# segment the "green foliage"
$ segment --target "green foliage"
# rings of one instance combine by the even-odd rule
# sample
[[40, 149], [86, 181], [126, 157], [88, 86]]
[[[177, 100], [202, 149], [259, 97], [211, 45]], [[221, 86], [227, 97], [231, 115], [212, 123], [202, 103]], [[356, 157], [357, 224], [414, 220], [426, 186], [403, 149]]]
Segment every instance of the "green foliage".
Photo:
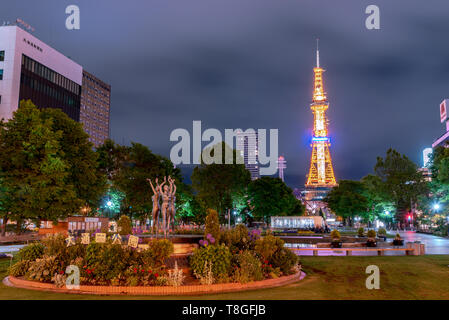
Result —
[[262, 265], [260, 259], [255, 255], [253, 251], [245, 250], [235, 256], [233, 260], [235, 265], [234, 268], [234, 280], [240, 283], [245, 283], [253, 281], [258, 281], [263, 280], [264, 277], [262, 269]]
[[341, 237], [340, 232], [337, 230], [335, 229], [331, 231], [330, 235], [332, 239], [340, 239]]
[[[206, 154], [213, 157], [217, 151], [221, 153], [221, 157], [217, 155], [222, 160], [222, 164], [205, 164], [202, 160], [200, 165], [194, 168], [191, 178], [193, 187], [197, 193], [197, 201], [205, 208], [211, 208], [222, 214], [228, 208], [236, 208], [241, 202], [241, 198], [243, 197], [245, 188], [247, 187], [251, 180], [249, 171], [246, 169], [244, 164], [237, 164], [238, 153], [223, 142], [203, 151], [202, 158]], [[233, 164], [225, 164], [231, 162]]]
[[[140, 261], [136, 259], [136, 256], [131, 249], [122, 247], [120, 244], [104, 243], [91, 243], [87, 246], [85, 260], [86, 268], [92, 272], [86, 272], [91, 275], [93, 281], [100, 284], [108, 284], [113, 279], [118, 277], [121, 273], [132, 265], [140, 264]], [[85, 277], [87, 276], [84, 272]]]
[[26, 260], [33, 261], [37, 259], [42, 257], [44, 254], [44, 249], [45, 249], [44, 245], [38, 242], [36, 242], [28, 245], [20, 249], [18, 253], [18, 257], [20, 261]]
[[30, 262], [28, 271], [26, 272], [25, 277], [30, 280], [38, 281], [43, 282], [50, 282], [55, 273], [60, 273], [61, 269], [60, 265], [59, 265], [55, 256], [44, 256], [43, 257], [31, 262]]
[[10, 267], [9, 271], [9, 275], [16, 277], [24, 276], [28, 270], [31, 262], [30, 260], [21, 260], [19, 261]]
[[364, 228], [362, 227], [360, 227], [357, 232], [359, 237], [363, 237], [364, 235]]
[[73, 155], [65, 155], [61, 147], [64, 137], [64, 131], [55, 129], [55, 119], [43, 117], [41, 112], [29, 101], [22, 101], [17, 111], [13, 113], [13, 118], [6, 122], [1, 122], [0, 129], [0, 176], [3, 186], [7, 190], [8, 204], [7, 210], [12, 214], [11, 218], [17, 221], [24, 219], [43, 219], [55, 221], [77, 211], [82, 203], [72, 180], [70, 172], [72, 168], [67, 158]]
[[207, 212], [208, 214], [206, 218], [205, 225], [205, 238], [209, 233], [210, 235], [211, 233], [217, 244], [220, 238], [220, 228], [218, 212], [217, 211], [212, 209], [208, 209]]
[[112, 210], [104, 206], [103, 212], [116, 215], [120, 212], [134, 217], [138, 217], [143, 220], [147, 218], [152, 209], [152, 192], [149, 192], [150, 187], [146, 179], [151, 179], [154, 181], [157, 177], [162, 178], [170, 175], [176, 182], [178, 189], [182, 189], [182, 176], [179, 168], [174, 168], [173, 164], [169, 159], [153, 153], [149, 148], [141, 144], [132, 142], [130, 146], [121, 146], [115, 143], [111, 140], [107, 140], [104, 144], [97, 149], [99, 156], [100, 170], [107, 175], [113, 189], [121, 192], [123, 195], [116, 204], [121, 206], [119, 210], [115, 208]]
[[416, 164], [404, 155], [402, 155], [394, 149], [389, 149], [385, 158], [379, 157], [377, 158], [377, 162], [374, 169], [377, 176], [380, 178], [381, 182], [380, 188], [395, 205], [397, 214], [397, 219], [404, 221], [407, 210], [410, 206], [411, 202], [416, 202], [420, 195], [424, 195], [428, 193], [428, 187], [423, 175], [418, 169]]
[[271, 216], [296, 216], [303, 215], [305, 211], [305, 207], [302, 204], [293, 194], [292, 189], [287, 186], [281, 179], [269, 177], [260, 177], [262, 178], [251, 181], [248, 187], [248, 194], [250, 202], [251, 211], [254, 216], [268, 221]]
[[132, 224], [131, 220], [128, 216], [124, 215], [122, 215], [117, 223], [118, 228], [120, 235], [128, 235], [132, 234]]
[[293, 267], [296, 266], [299, 260], [299, 257], [293, 252], [289, 249], [284, 247], [276, 251], [273, 255], [271, 259], [272, 264], [275, 268], [279, 268], [283, 274], [289, 274], [293, 272]]
[[41, 241], [45, 248], [43, 253], [47, 256], [52, 256], [56, 257], [56, 263], [58, 263], [61, 268], [64, 268], [71, 263], [71, 262], [79, 257], [85, 257], [86, 246], [82, 244], [78, 241], [74, 245], [67, 247], [66, 239], [65, 235], [57, 234], [55, 235], [49, 235]]
[[339, 216], [348, 221], [351, 226], [353, 219], [356, 215], [364, 215], [368, 209], [368, 199], [364, 195], [364, 187], [362, 183], [358, 181], [344, 180], [340, 180], [338, 186], [334, 187], [326, 196], [323, 201], [327, 203], [328, 207]]
[[223, 231], [220, 236], [220, 242], [226, 245], [230, 249], [233, 254], [243, 250], [253, 250], [255, 245], [255, 241], [253, 241], [249, 235], [248, 229], [244, 224], [239, 224], [234, 228], [227, 230]]
[[159, 240], [154, 240], [149, 243], [149, 248], [142, 253], [143, 257], [142, 258], [145, 264], [150, 265], [148, 266], [159, 268], [163, 266], [165, 262], [171, 255], [174, 251], [174, 247], [172, 242], [166, 239]]
[[231, 270], [231, 260], [232, 256], [230, 251], [225, 245], [221, 244], [222, 245], [208, 246], [195, 249], [193, 254], [190, 259], [190, 266], [192, 271], [197, 278], [207, 276], [207, 265], [210, 264], [212, 273], [214, 277], [214, 279], [219, 281], [227, 279]]
[[77, 202], [81, 204], [77, 207], [86, 206], [95, 207], [98, 203], [99, 199], [106, 189], [106, 177], [99, 168], [98, 155], [93, 149], [93, 145], [89, 140], [89, 135], [84, 131], [82, 123], [73, 120], [60, 109], [50, 108], [45, 108], [41, 110], [41, 117], [45, 120], [51, 120], [53, 132], [62, 132], [59, 142], [61, 159], [66, 163], [68, 173], [67, 180], [74, 188], [76, 194]]
[[373, 238], [376, 237], [376, 233], [375, 230], [368, 230], [367, 235], [369, 238]]
[[387, 233], [385, 228], [379, 228], [377, 233], [379, 234], [377, 235], [386, 235]]
[[255, 244], [255, 251], [265, 260], [266, 260], [270, 261], [275, 252], [280, 249], [284, 247], [284, 241], [281, 239], [272, 235], [268, 235], [258, 240], [257, 240]]

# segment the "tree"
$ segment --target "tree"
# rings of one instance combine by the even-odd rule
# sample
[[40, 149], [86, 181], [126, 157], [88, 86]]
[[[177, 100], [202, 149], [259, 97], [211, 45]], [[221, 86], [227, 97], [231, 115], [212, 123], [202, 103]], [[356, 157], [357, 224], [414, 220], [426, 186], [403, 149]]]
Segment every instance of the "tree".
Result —
[[406, 221], [406, 212], [412, 209], [414, 203], [416, 203], [421, 195], [428, 193], [428, 187], [425, 181], [422, 173], [418, 171], [417, 165], [405, 156], [393, 149], [389, 149], [385, 158], [379, 157], [377, 158], [377, 162], [374, 169], [376, 174], [381, 179], [381, 191], [387, 195], [388, 200], [394, 203], [396, 210], [396, 219], [399, 221]]
[[[154, 153], [147, 147], [141, 144], [132, 142], [130, 146], [122, 146], [115, 144], [112, 140], [108, 140], [96, 150], [99, 155], [100, 169], [108, 176], [110, 183], [110, 191], [103, 197], [106, 201], [110, 196], [120, 192], [124, 195], [116, 203], [120, 204], [120, 212], [137, 218], [145, 222], [153, 208], [152, 195], [147, 179], [151, 179], [154, 181], [157, 177], [161, 180], [166, 176], [170, 176], [176, 181], [177, 187], [177, 200], [179, 199], [185, 189], [179, 169], [175, 168], [170, 160]], [[108, 208], [103, 201], [102, 205], [107, 213], [109, 208]], [[177, 201], [177, 208], [184, 203]], [[117, 214], [115, 209], [112, 213]]]
[[232, 164], [226, 164], [226, 149], [229, 148], [223, 141], [220, 145], [216, 145], [210, 149], [204, 150], [203, 154], [209, 154], [214, 157], [214, 151], [221, 147], [222, 155], [222, 164], [207, 164], [203, 163], [194, 169], [191, 178], [193, 187], [197, 193], [197, 198], [200, 204], [205, 208], [215, 209], [219, 214], [223, 214], [225, 210], [234, 208], [240, 201], [239, 195], [241, 195], [251, 180], [249, 171], [245, 168], [244, 164], [237, 164], [238, 155], [234, 149], [231, 154], [228, 150], [228, 153], [233, 155]]
[[332, 211], [337, 215], [343, 218], [345, 224], [353, 225], [353, 218], [358, 215], [365, 215], [369, 207], [368, 199], [363, 195], [365, 190], [362, 183], [358, 181], [346, 180], [341, 180], [338, 185], [331, 190], [323, 200]]
[[1, 231], [1, 236], [5, 236], [6, 232], [6, 227], [11, 214], [9, 211], [10, 204], [9, 201], [10, 200], [8, 196], [7, 195], [7, 190], [4, 185], [3, 181], [0, 177], [0, 217], [3, 221]]
[[0, 172], [5, 195], [8, 199], [7, 211], [11, 213], [10, 217], [17, 222], [19, 233], [23, 219], [32, 219], [37, 222], [42, 219], [55, 221], [77, 211], [80, 205], [75, 186], [70, 180], [70, 165], [66, 160], [59, 144], [63, 138], [63, 130], [53, 131], [54, 123], [52, 118], [42, 117], [41, 112], [29, 101], [22, 101], [18, 110], [14, 112], [13, 118], [6, 122], [1, 122], [0, 131]]
[[272, 216], [283, 216], [304, 215], [305, 208], [302, 204], [293, 194], [292, 189], [287, 186], [280, 178], [262, 177], [260, 179], [254, 180], [248, 185], [248, 197], [252, 211], [253, 216], [268, 222], [268, 219]]
[[74, 187], [78, 201], [84, 206], [91, 207], [96, 207], [101, 197], [104, 193], [106, 189], [106, 175], [99, 169], [98, 155], [93, 149], [93, 145], [89, 140], [89, 135], [83, 131], [82, 124], [71, 119], [61, 110], [52, 108], [48, 108], [41, 111], [41, 117], [45, 120], [51, 120], [53, 132], [61, 132], [61, 137], [59, 140], [59, 147], [58, 154], [67, 166], [68, 174], [67, 179]]
[[368, 202], [368, 210], [364, 218], [365, 222], [371, 222], [376, 219], [382, 220], [385, 222], [389, 223], [393, 222], [392, 218], [395, 212], [394, 204], [391, 201], [388, 195], [383, 188], [381, 179], [378, 176], [369, 174], [361, 179], [364, 188], [362, 193], [366, 198]]

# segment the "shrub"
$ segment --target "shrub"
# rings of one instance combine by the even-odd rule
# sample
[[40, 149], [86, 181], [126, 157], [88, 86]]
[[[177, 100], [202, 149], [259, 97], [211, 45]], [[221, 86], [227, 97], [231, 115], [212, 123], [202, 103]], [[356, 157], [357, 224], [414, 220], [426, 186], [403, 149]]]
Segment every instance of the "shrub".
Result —
[[370, 238], [374, 238], [376, 237], [376, 233], [375, 230], [370, 230], [367, 232], [367, 236]]
[[28, 270], [31, 262], [30, 260], [20, 260], [20, 261], [11, 266], [9, 270], [9, 275], [16, 277], [24, 276]]
[[158, 279], [162, 276], [162, 272], [158, 269], [146, 268], [141, 265], [134, 265], [129, 267], [121, 274], [115, 278], [110, 281], [114, 285], [118, 285], [122, 284], [130, 286], [140, 286], [161, 285]]
[[208, 246], [196, 249], [190, 259], [190, 266], [194, 274], [197, 278], [206, 277], [208, 264], [210, 264], [211, 271], [215, 280], [226, 280], [230, 272], [231, 266], [231, 258], [232, 256], [228, 248], [223, 244], [219, 245], [213, 246]]
[[44, 249], [45, 249], [44, 245], [38, 242], [36, 242], [28, 245], [20, 249], [18, 253], [18, 257], [20, 261], [26, 260], [33, 261], [37, 259], [42, 257], [44, 253]]
[[363, 237], [364, 235], [364, 228], [362, 227], [360, 227], [357, 232], [359, 237]]
[[132, 234], [132, 224], [131, 220], [128, 216], [124, 215], [122, 215], [117, 223], [118, 229], [120, 235], [127, 235]]
[[255, 240], [258, 239], [256, 234], [249, 232], [246, 226], [239, 224], [235, 228], [222, 232], [220, 236], [221, 242], [222, 243], [229, 247], [232, 253], [235, 254], [243, 250], [247, 250], [254, 249], [255, 244]]
[[219, 217], [217, 211], [212, 209], [208, 209], [207, 212], [208, 213], [206, 218], [205, 225], [205, 237], [209, 234], [215, 239], [215, 243], [219, 243], [218, 242], [220, 238], [220, 230]]
[[132, 249], [124, 248], [119, 244], [103, 243], [90, 243], [86, 249], [85, 263], [86, 263], [83, 275], [87, 278], [89, 278], [93, 281], [102, 284], [108, 283], [122, 272], [126, 270], [130, 263], [135, 262], [131, 260], [132, 255], [128, 252]]
[[28, 270], [25, 275], [27, 279], [32, 280], [44, 282], [50, 282], [55, 273], [60, 273], [61, 270], [59, 266], [55, 256], [43, 256], [43, 257], [31, 262]]
[[150, 266], [155, 267], [160, 267], [164, 265], [166, 261], [174, 251], [174, 247], [172, 242], [166, 239], [160, 240], [154, 240], [149, 243], [149, 248], [142, 253], [142, 258], [144, 263]]
[[44, 254], [48, 256], [56, 256], [60, 259], [64, 259], [66, 257], [67, 253], [67, 245], [65, 241], [66, 237], [64, 235], [60, 234], [56, 234], [54, 235], [49, 235], [45, 238], [42, 241], [45, 247]]
[[385, 228], [379, 228], [377, 234], [380, 235], [386, 235], [387, 233]]
[[330, 235], [332, 239], [340, 239], [341, 237], [340, 232], [337, 230], [335, 229], [331, 231]]
[[194, 271], [194, 275], [199, 279], [200, 283], [201, 284], [206, 285], [210, 285], [214, 283], [214, 276], [212, 270], [212, 263], [207, 261], [205, 261], [203, 271], [200, 273], [196, 273], [198, 272]]
[[284, 242], [283, 240], [272, 235], [269, 235], [257, 240], [255, 244], [255, 251], [265, 260], [271, 260], [271, 258], [276, 251], [284, 247]]
[[401, 240], [401, 237], [399, 233], [397, 233], [395, 237], [396, 238], [394, 239]]
[[252, 251], [247, 250], [236, 255], [235, 258], [236, 266], [235, 264], [234, 277], [235, 281], [242, 283], [246, 283], [252, 281], [258, 281], [264, 278], [262, 269], [262, 265], [260, 261], [254, 254]]
[[271, 261], [274, 268], [279, 268], [282, 273], [284, 274], [288, 274], [292, 273], [293, 269], [293, 267], [297, 265], [299, 259], [297, 255], [289, 249], [285, 247], [281, 249], [276, 251], [273, 255]]
[[183, 284], [185, 277], [183, 273], [183, 270], [178, 268], [178, 265], [176, 261], [175, 263], [175, 267], [173, 270], [169, 270], [168, 273], [168, 277], [167, 277], [169, 285], [174, 286], [180, 286]]

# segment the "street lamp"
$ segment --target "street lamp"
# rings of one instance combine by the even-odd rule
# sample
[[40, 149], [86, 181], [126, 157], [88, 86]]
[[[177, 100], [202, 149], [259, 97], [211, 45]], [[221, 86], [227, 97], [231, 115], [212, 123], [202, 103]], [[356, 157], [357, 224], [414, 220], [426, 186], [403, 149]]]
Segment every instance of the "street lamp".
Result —
[[440, 204], [438, 203], [436, 203], [433, 205], [433, 209], [436, 211], [438, 211], [440, 208]]

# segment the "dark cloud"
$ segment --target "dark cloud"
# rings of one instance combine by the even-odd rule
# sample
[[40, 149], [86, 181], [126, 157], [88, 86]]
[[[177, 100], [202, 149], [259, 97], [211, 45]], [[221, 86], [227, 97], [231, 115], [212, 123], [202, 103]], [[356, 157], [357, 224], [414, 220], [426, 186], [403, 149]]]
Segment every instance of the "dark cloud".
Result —
[[[321, 61], [325, 69], [325, 85], [330, 103], [329, 113], [333, 160], [337, 178], [356, 179], [372, 171], [377, 156], [384, 154], [389, 147], [394, 147], [421, 164], [421, 153], [444, 129], [439, 124], [438, 103], [449, 94], [449, 44], [447, 40], [449, 3], [445, 1], [401, 1], [381, 0], [375, 1], [381, 10], [381, 30], [369, 31], [364, 28], [365, 9], [372, 1], [294, 0], [277, 1], [271, 0], [211, 0], [95, 1], [3, 0], [0, 19], [13, 21], [18, 16], [36, 27], [35, 35], [81, 64], [88, 70], [112, 85], [112, 137], [120, 143], [134, 141], [146, 144], [154, 151], [168, 156], [171, 145], [169, 138], [171, 130], [180, 127], [191, 130], [192, 120], [202, 120], [204, 128], [279, 128], [280, 151], [287, 159], [286, 180], [292, 186], [303, 186], [310, 159], [309, 139], [312, 127], [312, 115], [309, 107], [312, 89], [315, 37], [320, 37]], [[66, 31], [64, 8], [70, 4], [79, 4], [81, 11], [81, 31]], [[184, 168], [187, 175], [192, 168]]]

